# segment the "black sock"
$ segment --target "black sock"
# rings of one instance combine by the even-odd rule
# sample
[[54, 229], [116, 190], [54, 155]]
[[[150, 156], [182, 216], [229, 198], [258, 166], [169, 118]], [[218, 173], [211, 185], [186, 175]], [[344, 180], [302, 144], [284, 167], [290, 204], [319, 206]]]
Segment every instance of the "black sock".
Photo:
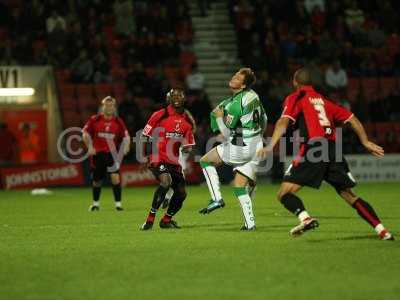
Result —
[[174, 197], [174, 195], [171, 199], [170, 204], [168, 208], [167, 213], [168, 215], [173, 216], [182, 208], [183, 204], [183, 200], [178, 197]]
[[155, 192], [153, 197], [152, 208], [156, 210], [158, 210], [162, 203], [165, 199], [165, 196], [169, 189], [169, 187], [164, 187], [160, 185], [159, 186]]
[[301, 199], [295, 195], [291, 193], [287, 193], [281, 198], [281, 202], [287, 210], [288, 210], [297, 216], [303, 211], [305, 211], [305, 208], [303, 203]]
[[92, 189], [92, 193], [93, 201], [99, 201], [101, 192], [101, 187], [93, 186]]
[[373, 227], [375, 228], [377, 225], [381, 223], [381, 221], [372, 207], [369, 203], [360, 198], [354, 202], [352, 206], [356, 209], [359, 215]]
[[120, 184], [114, 185], [114, 184], [112, 185], [113, 189], [114, 198], [115, 202], [120, 202], [121, 200], [121, 186]]

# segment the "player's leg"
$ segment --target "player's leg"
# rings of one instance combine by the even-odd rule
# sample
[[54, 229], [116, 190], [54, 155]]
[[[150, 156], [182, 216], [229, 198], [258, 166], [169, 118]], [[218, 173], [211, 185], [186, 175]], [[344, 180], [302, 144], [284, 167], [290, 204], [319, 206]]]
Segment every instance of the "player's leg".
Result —
[[164, 209], [168, 208], [169, 204], [174, 192], [172, 188], [170, 188], [167, 193], [165, 197], [165, 199], [162, 204], [161, 207], [163, 209]]
[[329, 167], [329, 171], [326, 177], [326, 181], [333, 186], [339, 195], [350, 205], [355, 209], [361, 218], [362, 218], [372, 226], [377, 233], [380, 238], [384, 240], [392, 240], [394, 239], [392, 235], [382, 224], [373, 207], [366, 201], [354, 193], [352, 189], [356, 184], [355, 180], [351, 174], [346, 160], [344, 159], [340, 162], [332, 162]]
[[160, 165], [159, 167], [151, 169], [153, 173], [159, 181], [159, 185], [156, 190], [154, 194], [151, 208], [146, 219], [146, 222], [142, 225], [141, 230], [147, 230], [152, 228], [156, 214], [161, 205], [164, 201], [167, 193], [170, 188], [172, 183], [172, 179], [170, 174], [168, 170], [166, 169], [165, 165]]
[[314, 229], [320, 225], [317, 220], [309, 215], [309, 214], [306, 210], [302, 200], [295, 194], [303, 187], [300, 185], [295, 183], [289, 182], [283, 182], [278, 192], [278, 199], [285, 208], [292, 213], [297, 216], [300, 222], [299, 224], [290, 230], [290, 235], [294, 236], [298, 236], [311, 229]]
[[313, 229], [319, 226], [319, 224], [317, 220], [309, 215], [301, 199], [296, 194], [303, 186], [307, 186], [318, 189], [322, 182], [327, 166], [324, 162], [311, 162], [307, 160], [307, 153], [303, 158], [295, 160], [288, 168], [285, 173], [284, 178], [278, 193], [278, 199], [286, 209], [298, 217], [300, 224], [297, 226], [291, 229], [290, 234], [293, 236], [298, 236], [311, 229]]
[[171, 219], [179, 212], [183, 205], [183, 203], [187, 196], [186, 189], [186, 185], [185, 180], [183, 174], [176, 172], [171, 173], [172, 179], [172, 184], [173, 194], [170, 201], [167, 211], [163, 217], [160, 222], [160, 227], [165, 229], [172, 228], [180, 228], [175, 220]]
[[350, 205], [355, 209], [361, 218], [371, 225], [382, 240], [394, 240], [393, 235], [385, 228], [377, 214], [372, 206], [366, 201], [357, 195], [349, 188], [345, 189], [337, 190], [338, 194]]
[[255, 230], [256, 226], [255, 225], [255, 219], [252, 204], [252, 200], [248, 192], [247, 186], [249, 182], [249, 178], [245, 175], [236, 170], [234, 181], [234, 191], [235, 195], [238, 199], [241, 207], [244, 219], [244, 226], [240, 229], [245, 230]]
[[224, 207], [224, 204], [220, 190], [220, 182], [216, 167], [223, 163], [219, 154], [216, 147], [211, 150], [201, 158], [200, 163], [203, 173], [205, 177], [208, 188], [212, 199], [207, 207], [200, 210], [199, 213], [207, 214], [218, 208]]
[[113, 192], [115, 203], [116, 210], [121, 211], [123, 210], [121, 203], [121, 197], [122, 199], [121, 193], [122, 195], [121, 187], [120, 174], [118, 173], [113, 173], [109, 175], [111, 176], [110, 177], [112, 185]]
[[92, 200], [93, 200], [92, 204], [89, 208], [89, 211], [98, 211], [100, 207], [100, 206], [99, 202], [101, 193], [102, 181], [105, 176], [106, 171], [106, 167], [102, 157], [101, 158], [101, 154], [98, 154], [93, 156], [91, 161], [92, 177]]

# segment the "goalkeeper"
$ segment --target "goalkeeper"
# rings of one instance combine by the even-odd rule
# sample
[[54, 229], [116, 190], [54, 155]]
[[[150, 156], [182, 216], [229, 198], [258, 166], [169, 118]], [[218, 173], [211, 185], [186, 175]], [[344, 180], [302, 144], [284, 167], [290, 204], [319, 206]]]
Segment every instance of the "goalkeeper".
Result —
[[264, 109], [257, 94], [250, 88], [256, 81], [254, 73], [250, 68], [242, 68], [230, 79], [229, 86], [233, 95], [229, 98], [223, 101], [215, 108], [211, 114], [211, 127], [214, 132], [220, 131], [226, 141], [211, 150], [201, 158], [200, 162], [209, 190], [212, 199], [206, 208], [200, 209], [200, 213], [207, 214], [217, 209], [225, 206], [220, 190], [220, 183], [216, 167], [224, 163], [233, 166], [235, 174], [234, 183], [234, 192], [239, 201], [244, 217], [244, 225], [241, 230], [255, 230], [255, 220], [252, 207], [251, 193], [255, 186], [257, 169], [259, 165], [259, 161], [256, 156], [256, 152], [263, 147], [263, 134], [266, 127], [267, 119]]

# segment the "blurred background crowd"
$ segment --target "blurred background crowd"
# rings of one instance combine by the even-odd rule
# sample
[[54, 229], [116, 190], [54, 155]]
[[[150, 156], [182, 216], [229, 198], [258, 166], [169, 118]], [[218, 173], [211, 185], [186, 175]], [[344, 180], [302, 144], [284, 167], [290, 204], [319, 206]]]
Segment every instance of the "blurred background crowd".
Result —
[[[193, 44], [195, 36], [190, 9], [189, 0], [113, 0], [50, 0], [40, 1], [0, 0], [0, 65], [50, 65], [54, 67], [64, 127], [83, 125], [89, 116], [97, 111], [100, 98], [111, 93], [119, 101], [119, 114], [125, 120], [132, 136], [142, 128], [151, 113], [165, 104], [165, 95], [171, 87], [182, 86], [187, 89], [187, 106], [199, 124], [197, 133], [201, 148], [209, 134], [208, 115], [213, 105], [205, 92], [207, 77], [199, 71]], [[277, 1], [249, 0], [228, 0], [226, 7], [237, 35], [238, 56], [243, 66], [250, 66], [255, 70], [258, 80], [254, 88], [263, 102], [271, 124], [279, 118], [282, 102], [291, 89], [291, 76], [298, 67], [306, 65], [312, 69], [315, 84], [324, 94], [353, 111], [365, 123], [370, 134], [390, 152], [400, 151], [400, 102], [400, 17], [400, 0], [281, 0]], [[362, 151], [353, 136], [349, 134], [344, 142], [345, 152], [356, 153]], [[198, 0], [204, 17], [215, 1]], [[5, 123], [0, 128], [0, 137], [7, 136]]]

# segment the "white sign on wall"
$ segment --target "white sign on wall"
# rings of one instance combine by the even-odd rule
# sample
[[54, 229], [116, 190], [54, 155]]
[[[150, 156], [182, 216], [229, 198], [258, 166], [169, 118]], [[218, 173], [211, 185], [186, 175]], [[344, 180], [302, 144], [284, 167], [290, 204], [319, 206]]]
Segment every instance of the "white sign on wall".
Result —
[[[365, 154], [358, 155], [346, 155], [345, 157], [348, 163], [351, 173], [357, 182], [393, 182], [400, 181], [400, 154], [387, 154], [382, 158], [377, 158], [371, 155]], [[292, 161], [292, 158], [288, 157], [285, 163], [285, 170], [288, 168]]]

